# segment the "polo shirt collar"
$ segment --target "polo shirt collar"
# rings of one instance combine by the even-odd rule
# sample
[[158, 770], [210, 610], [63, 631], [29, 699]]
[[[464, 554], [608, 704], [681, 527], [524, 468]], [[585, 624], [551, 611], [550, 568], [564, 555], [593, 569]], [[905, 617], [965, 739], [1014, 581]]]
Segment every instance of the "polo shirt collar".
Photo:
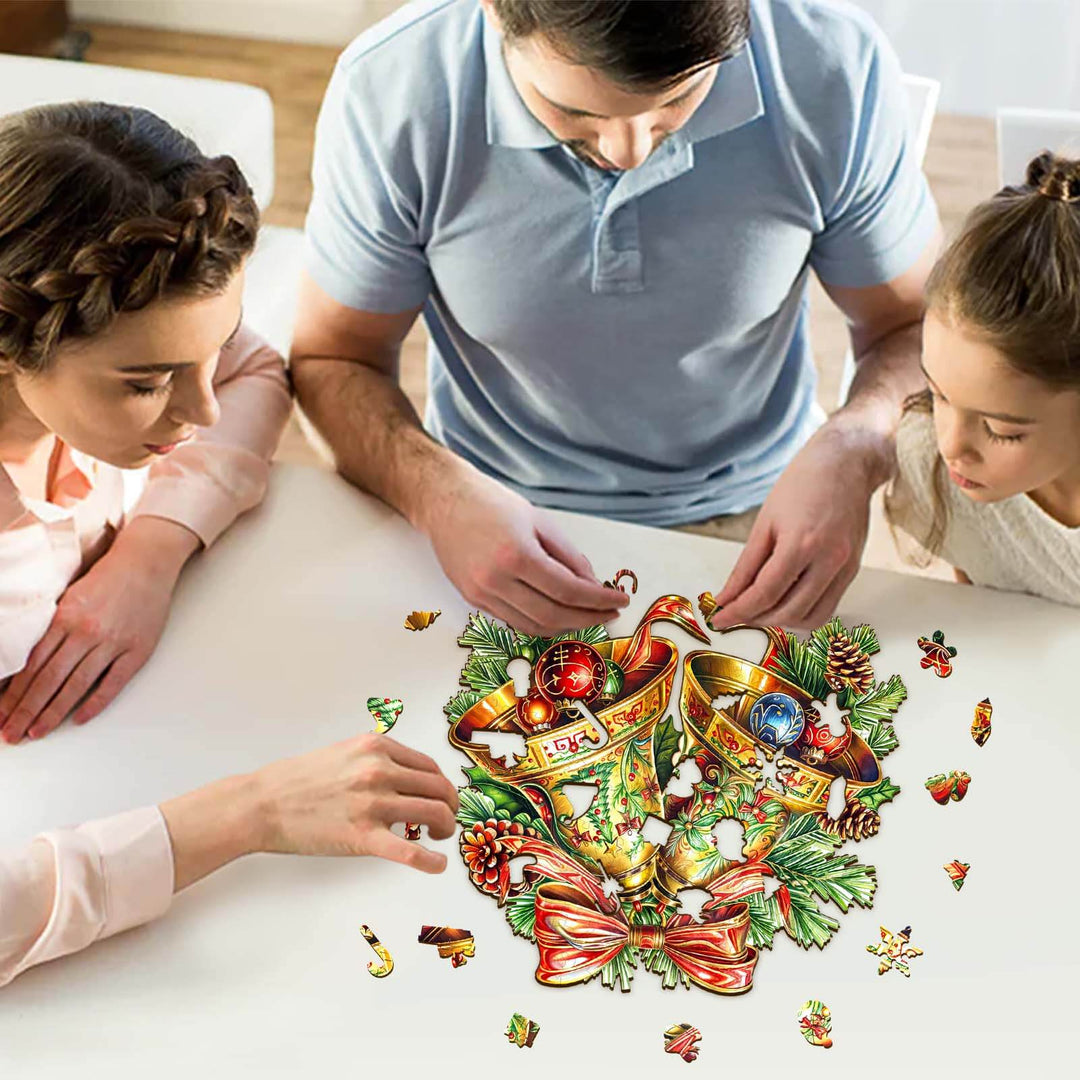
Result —
[[751, 44], [749, 40], [736, 55], [720, 64], [713, 84], [707, 96], [684, 127], [677, 133], [690, 143], [700, 142], [739, 127], [756, 119], [764, 114], [764, 104]]
[[508, 72], [502, 50], [502, 37], [483, 14], [483, 43], [486, 74], [485, 102], [488, 144], [524, 149], [540, 149], [559, 145], [559, 141], [535, 118], [522, 100]]

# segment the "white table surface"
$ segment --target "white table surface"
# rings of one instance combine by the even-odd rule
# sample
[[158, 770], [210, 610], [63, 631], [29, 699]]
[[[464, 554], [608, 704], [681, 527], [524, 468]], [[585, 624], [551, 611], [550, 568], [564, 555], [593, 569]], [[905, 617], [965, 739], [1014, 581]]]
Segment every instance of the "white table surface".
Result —
[[[1070, 825], [1080, 766], [1073, 682], [1080, 642], [1078, 611], [1035, 600], [868, 570], [846, 595], [840, 613], [847, 624], [869, 620], [882, 639], [876, 674], [901, 673], [910, 693], [896, 720], [902, 744], [886, 763], [904, 793], [883, 809], [880, 835], [846, 848], [879, 868], [875, 908], [840, 916], [841, 929], [825, 951], [804, 952], [781, 933], [759, 961], [752, 992], [735, 998], [660, 988], [657, 977], [640, 970], [628, 995], [598, 984], [553, 990], [534, 983], [535, 947], [512, 935], [495, 903], [472, 888], [451, 840], [448, 872], [435, 879], [376, 861], [253, 857], [226, 869], [180, 895], [167, 918], [25, 974], [0, 993], [0, 1077], [37, 1080], [103, 1074], [119, 1077], [360, 1077], [382, 1067], [397, 1076], [545, 1075], [556, 1068], [606, 1075], [682, 1075], [683, 1061], [662, 1051], [664, 1028], [687, 1021], [704, 1032], [696, 1072], [794, 1070], [801, 1076], [1068, 1074], [1080, 953], [1073, 920], [1078, 879]], [[0, 749], [0, 844], [24, 843], [35, 831], [155, 802], [214, 778], [369, 730], [368, 695], [401, 696], [406, 707], [393, 735], [432, 754], [453, 778], [466, 763], [446, 742], [445, 704], [466, 654], [454, 644], [468, 609], [441, 573], [428, 544], [390, 511], [326, 472], [281, 466], [267, 501], [186, 572], [169, 627], [153, 659], [113, 707], [83, 729], [66, 726], [40, 743]], [[626, 633], [654, 596], [718, 586], [739, 551], [733, 544], [567, 515], [564, 526], [603, 575], [625, 566], [637, 570], [642, 588], [614, 630]], [[880, 978], [866, 949], [881, 925], [913, 928], [913, 943], [925, 949], [909, 981], [892, 972]], [[458, 971], [415, 939], [422, 922], [472, 928], [477, 955]], [[810, 996], [833, 1009], [835, 1047], [827, 1051], [805, 1044], [795, 1014]], [[948, 681], [920, 669], [916, 637], [938, 628], [960, 649]], [[974, 777], [966, 801], [939, 807], [922, 787], [926, 776], [964, 768]], [[366, 921], [390, 948], [397, 963], [391, 977], [375, 981], [365, 970], [372, 953], [357, 930]], [[531, 1050], [510, 1046], [502, 1032], [513, 1010], [537, 1020], [542, 1029]], [[975, 703], [989, 694], [995, 707], [993, 736], [979, 749], [968, 734]], [[441, 607], [442, 619], [422, 634], [401, 628], [407, 611]], [[963, 892], [956, 893], [941, 866], [957, 857], [973, 866]], [[756, 659], [760, 634], [715, 639]]]

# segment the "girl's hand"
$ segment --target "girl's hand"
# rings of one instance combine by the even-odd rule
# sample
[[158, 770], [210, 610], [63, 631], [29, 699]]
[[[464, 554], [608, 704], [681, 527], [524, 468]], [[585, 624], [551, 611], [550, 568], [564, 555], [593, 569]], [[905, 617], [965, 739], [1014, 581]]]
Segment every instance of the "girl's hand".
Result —
[[369, 733], [308, 754], [270, 764], [251, 775], [224, 780], [160, 805], [173, 845], [174, 889], [178, 891], [240, 855], [257, 852], [334, 856], [376, 855], [434, 874], [446, 868], [446, 857], [393, 834], [391, 825], [408, 821], [426, 824], [432, 839], [447, 839], [455, 833], [458, 798], [454, 787], [430, 757], [401, 744], [386, 735]]
[[13, 745], [25, 736], [38, 739], [56, 728], [74, 708], [74, 723], [84, 724], [108, 705], [151, 655], [164, 629], [176, 580], [187, 558], [199, 547], [199, 539], [185, 527], [164, 519], [140, 516], [120, 531], [110, 550], [63, 593], [48, 631], [32, 651], [23, 670], [14, 676], [0, 697], [0, 737]]

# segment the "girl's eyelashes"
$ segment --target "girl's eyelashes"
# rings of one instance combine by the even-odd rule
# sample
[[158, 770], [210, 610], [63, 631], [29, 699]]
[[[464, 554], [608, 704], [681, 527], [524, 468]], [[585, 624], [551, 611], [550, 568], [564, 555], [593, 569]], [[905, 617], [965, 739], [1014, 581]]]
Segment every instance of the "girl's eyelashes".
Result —
[[994, 432], [992, 428], [984, 420], [984, 429], [987, 435], [993, 442], [1002, 443], [1015, 443], [1020, 441], [1025, 437], [1024, 434], [1019, 434], [1005, 435]]
[[155, 384], [144, 384], [133, 382], [127, 382], [128, 390], [133, 394], [139, 396], [152, 396], [167, 393], [171, 386], [172, 381], [171, 376], [163, 382]]

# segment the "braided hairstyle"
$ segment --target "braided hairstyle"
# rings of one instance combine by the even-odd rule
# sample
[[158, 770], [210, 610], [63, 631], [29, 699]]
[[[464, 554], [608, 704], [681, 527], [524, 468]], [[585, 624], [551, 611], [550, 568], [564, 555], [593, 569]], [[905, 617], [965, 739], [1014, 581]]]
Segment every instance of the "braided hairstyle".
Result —
[[[1006, 187], [971, 211], [960, 232], [935, 265], [926, 285], [927, 306], [951, 323], [964, 326], [1003, 355], [1011, 367], [1058, 390], [1080, 390], [1080, 162], [1045, 151], [1029, 163], [1024, 184]], [[945, 467], [939, 456], [932, 477], [933, 522], [921, 545], [931, 555], [939, 552], [948, 526]], [[907, 399], [904, 411], [932, 413], [932, 399], [928, 389]], [[886, 493], [886, 515], [894, 519], [896, 491]]]
[[0, 119], [0, 374], [13, 368], [31, 374], [44, 369], [62, 341], [88, 338], [106, 331], [119, 313], [137, 311], [160, 298], [209, 296], [223, 292], [255, 244], [259, 215], [250, 187], [231, 156], [205, 157], [191, 140], [148, 110], [101, 103], [72, 103], [35, 108]]

